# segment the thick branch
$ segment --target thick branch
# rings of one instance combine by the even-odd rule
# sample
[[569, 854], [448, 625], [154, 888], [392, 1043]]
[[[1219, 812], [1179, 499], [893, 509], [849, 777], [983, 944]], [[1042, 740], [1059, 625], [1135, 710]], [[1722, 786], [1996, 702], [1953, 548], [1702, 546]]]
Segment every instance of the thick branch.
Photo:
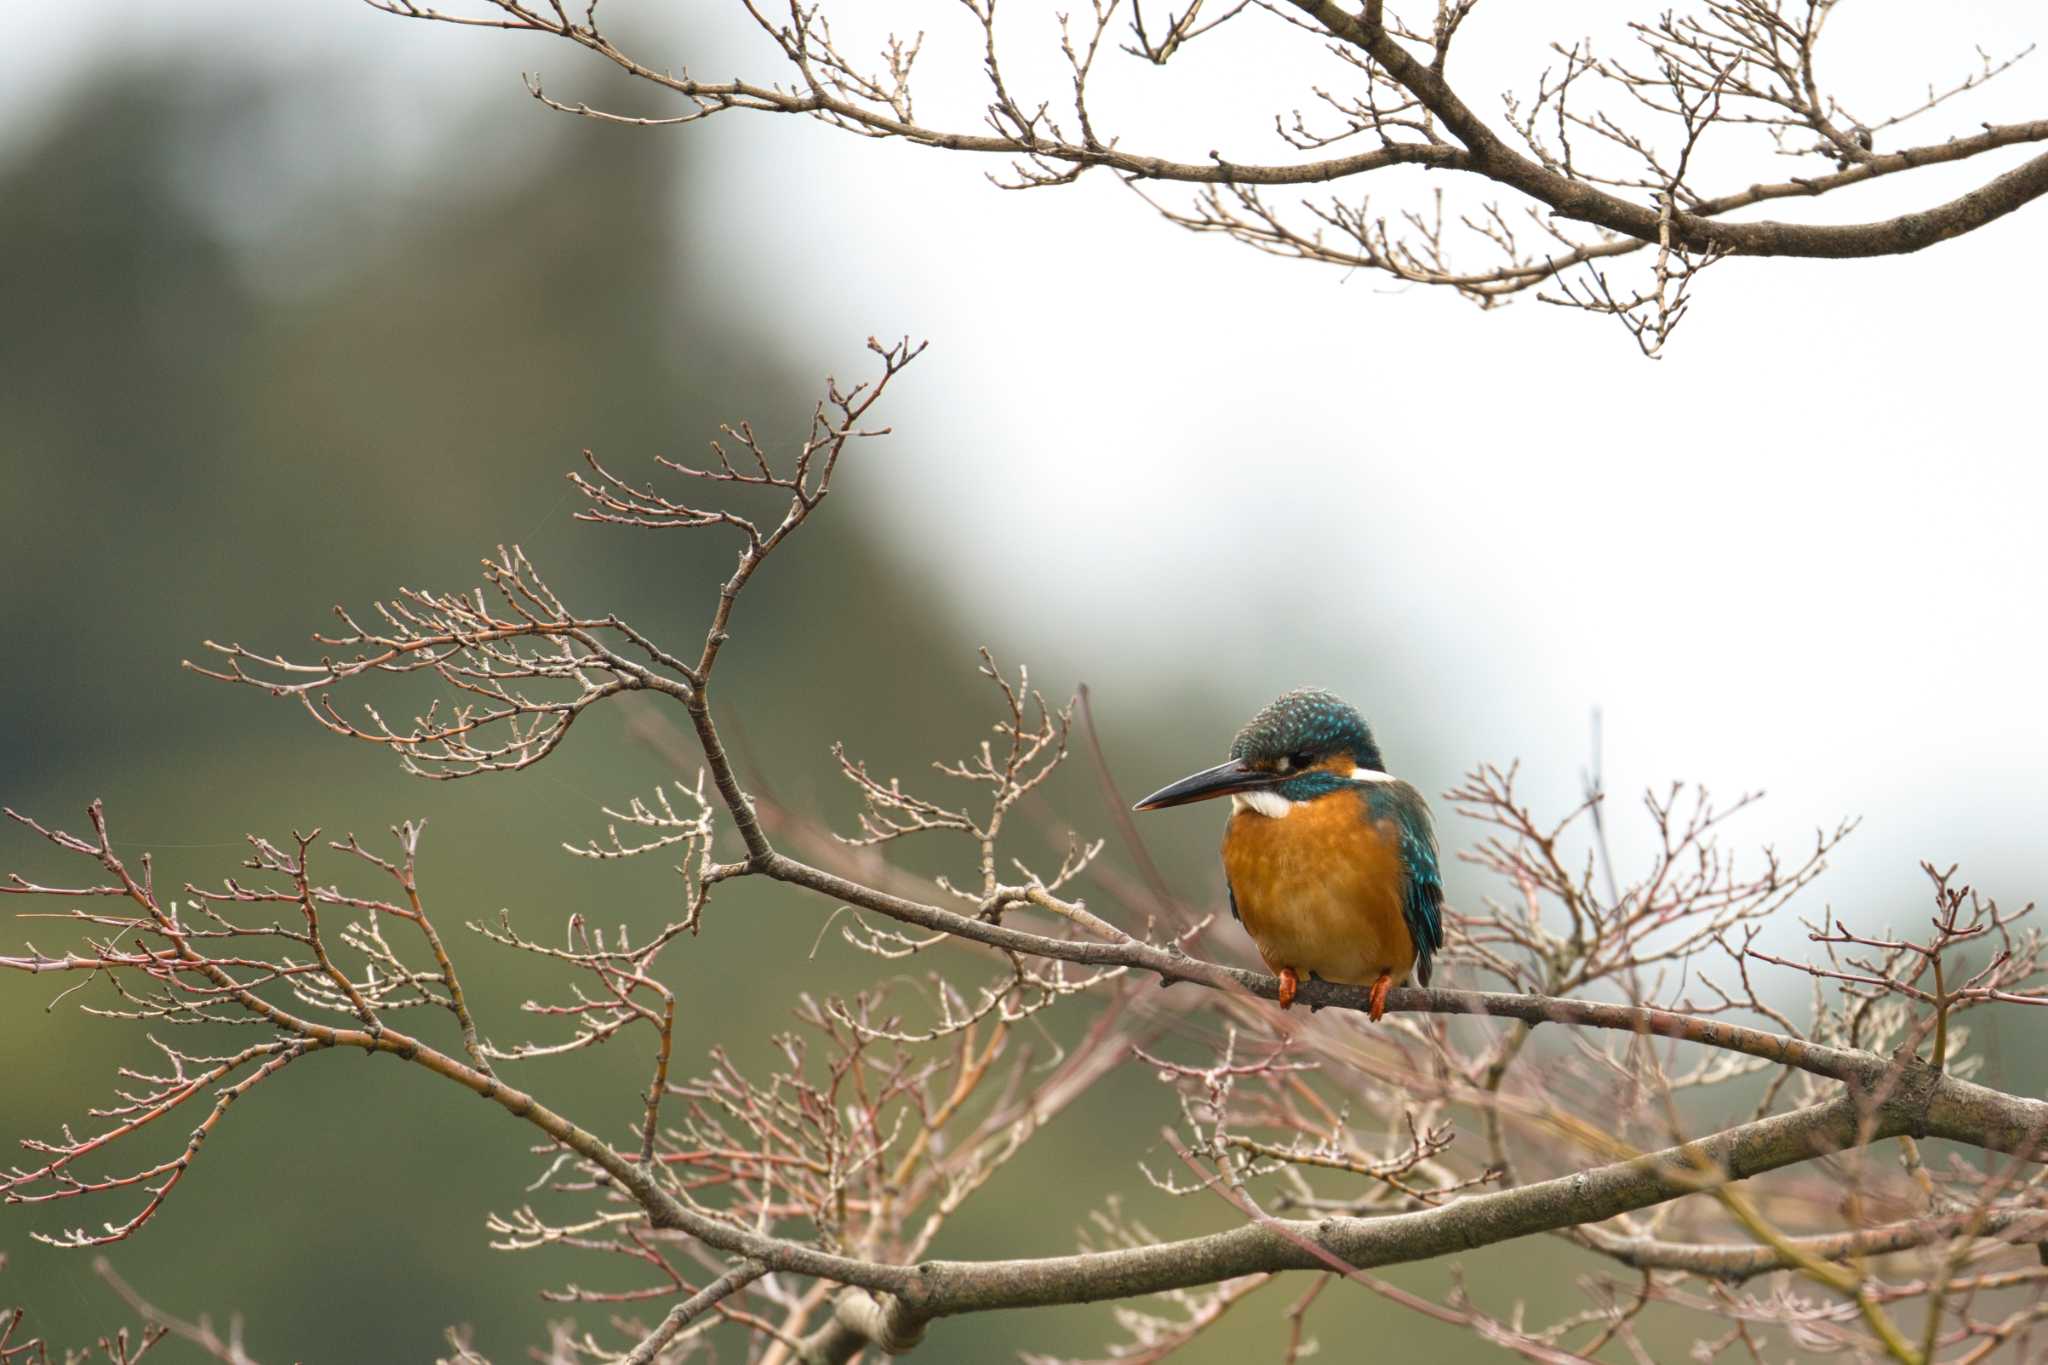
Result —
[[[1439, 72], [1411, 55], [1379, 19], [1379, 5], [1368, 5], [1364, 16], [1353, 15], [1332, 0], [1289, 0], [1335, 36], [1367, 52], [1399, 84], [1417, 97], [1466, 147], [1464, 168], [1527, 194], [1568, 218], [1591, 223], [1645, 242], [1658, 241], [1667, 219], [1657, 208], [1630, 202], [1585, 182], [1548, 169], [1511, 148], [1463, 102]], [[1667, 222], [1675, 245], [1699, 252], [1840, 259], [1910, 253], [1978, 228], [2048, 193], [2048, 155], [2043, 154], [1942, 206], [1864, 224], [1816, 225], [1771, 221], [1727, 223], [1684, 212], [1671, 212]], [[2032, 141], [2048, 135], [2048, 123], [2022, 124], [2012, 141]], [[1925, 160], [1956, 159], [1928, 153]], [[1730, 195], [1730, 207], [1747, 200]]]
[[[1359, 1269], [1426, 1259], [1607, 1218], [1693, 1193], [1703, 1187], [1702, 1171], [1717, 1170], [1736, 1181], [1857, 1145], [1918, 1130], [1925, 1121], [1901, 1090], [1866, 1122], [1865, 1105], [1852, 1094], [1826, 1104], [1748, 1123], [1686, 1145], [1505, 1191], [1472, 1196], [1442, 1207], [1369, 1219], [1351, 1218], [1250, 1223], [1201, 1238], [1076, 1256], [990, 1262], [928, 1262], [916, 1267], [915, 1289], [903, 1297], [908, 1310], [922, 1317], [1129, 1297], [1273, 1270], [1326, 1268], [1325, 1252]], [[2030, 1115], [2037, 1135], [2048, 1121], [2048, 1102], [2003, 1098]]]
[[909, 1345], [930, 1318], [963, 1313], [1123, 1298], [1276, 1270], [1324, 1268], [1326, 1252], [1359, 1269], [1420, 1260], [1604, 1219], [1690, 1194], [1714, 1183], [1713, 1171], [1736, 1181], [1888, 1137], [1933, 1135], [2040, 1160], [2042, 1134], [2048, 1131], [2048, 1102], [2011, 1096], [1921, 1068], [1868, 1058], [1869, 1080], [1882, 1097], [1859, 1085], [1830, 1103], [1746, 1123], [1692, 1143], [1506, 1191], [1474, 1196], [1440, 1207], [1386, 1217], [1254, 1222], [1206, 1236], [1106, 1252], [993, 1262], [928, 1261], [908, 1267], [865, 1261], [746, 1231], [691, 1211], [608, 1145], [527, 1096], [409, 1039], [340, 1029], [331, 1044], [392, 1051], [472, 1088], [604, 1168], [647, 1210], [656, 1226], [684, 1231], [715, 1248], [751, 1258], [773, 1269], [813, 1275], [893, 1296], [874, 1305], [853, 1298], [830, 1333], [836, 1338], [863, 1324], [886, 1323], [890, 1339]]
[[[894, 138], [943, 150], [1024, 158], [1067, 170], [1026, 176], [1025, 184], [1064, 183], [1083, 170], [1103, 166], [1130, 180], [1250, 187], [1329, 183], [1403, 164], [1467, 172], [1525, 193], [1566, 218], [1590, 223], [1644, 243], [1672, 246], [1699, 253], [1841, 259], [1910, 253], [1979, 228], [2048, 193], [2048, 155], [2038, 157], [1945, 204], [1889, 219], [1859, 224], [1816, 225], [1774, 221], [1735, 223], [1713, 221], [1714, 215], [1773, 198], [1817, 195], [1847, 185], [1936, 163], [1966, 159], [1997, 147], [2048, 140], [2048, 120], [1992, 126], [1970, 136], [1890, 153], [1876, 153], [1845, 140], [1853, 162], [1837, 174], [1779, 184], [1760, 184], [1666, 215], [1657, 205], [1634, 203], [1584, 178], [1552, 169], [1508, 146], [1463, 100], [1443, 75], [1441, 60], [1426, 63], [1408, 51], [1384, 21], [1378, 3], [1355, 15], [1334, 0], [1289, 1], [1337, 39], [1361, 50], [1463, 145], [1451, 144], [1431, 130], [1424, 141], [1393, 141], [1382, 126], [1382, 145], [1368, 152], [1317, 161], [1281, 164], [1236, 164], [1216, 154], [1202, 162], [1184, 162], [1134, 152], [1091, 136], [1071, 142], [1037, 120], [1006, 120], [995, 133], [969, 133], [915, 122], [904, 107], [870, 104], [814, 79], [787, 87], [748, 81], [706, 82], [640, 62], [596, 27], [508, 0], [493, 0], [507, 20], [466, 20], [403, 0], [368, 0], [374, 7], [405, 17], [543, 32], [572, 41], [637, 77], [693, 102], [694, 111], [666, 119], [623, 116], [534, 94], [553, 108], [591, 118], [639, 126], [683, 125], [733, 108], [811, 117], [868, 137]], [[786, 35], [777, 34], [794, 62], [803, 63]]]

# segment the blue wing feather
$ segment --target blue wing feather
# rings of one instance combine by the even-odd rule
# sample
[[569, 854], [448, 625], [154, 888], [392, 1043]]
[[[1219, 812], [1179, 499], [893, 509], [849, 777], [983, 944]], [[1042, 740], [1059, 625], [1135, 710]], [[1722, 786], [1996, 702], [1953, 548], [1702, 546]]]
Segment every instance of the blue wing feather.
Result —
[[1408, 926], [1417, 946], [1416, 978], [1423, 986], [1430, 982], [1432, 954], [1443, 947], [1441, 908], [1443, 893], [1434, 838], [1426, 808], [1417, 805], [1418, 818], [1404, 819], [1402, 853], [1407, 879], [1404, 908]]
[[1417, 951], [1414, 975], [1423, 986], [1430, 982], [1432, 955], [1443, 947], [1441, 875], [1430, 812], [1422, 795], [1406, 782], [1382, 782], [1370, 787], [1368, 797], [1374, 818], [1393, 817], [1401, 832], [1401, 859], [1405, 873], [1404, 916]]

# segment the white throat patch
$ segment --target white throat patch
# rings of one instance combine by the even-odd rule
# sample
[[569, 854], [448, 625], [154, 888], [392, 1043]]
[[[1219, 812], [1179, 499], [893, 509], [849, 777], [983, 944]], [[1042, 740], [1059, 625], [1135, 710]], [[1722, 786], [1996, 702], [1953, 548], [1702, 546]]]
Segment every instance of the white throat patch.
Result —
[[1349, 780], [1354, 783], [1375, 783], [1388, 782], [1396, 780], [1389, 774], [1376, 770], [1354, 767], [1349, 776]]
[[1237, 810], [1248, 811], [1270, 818], [1283, 818], [1291, 812], [1295, 804], [1278, 792], [1270, 789], [1259, 789], [1232, 794], [1232, 803]]

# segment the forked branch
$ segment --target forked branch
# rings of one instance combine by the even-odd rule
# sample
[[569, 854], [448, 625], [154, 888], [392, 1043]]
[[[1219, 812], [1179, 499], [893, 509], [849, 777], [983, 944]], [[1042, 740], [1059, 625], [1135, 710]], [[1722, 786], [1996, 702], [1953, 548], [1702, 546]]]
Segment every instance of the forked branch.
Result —
[[[1529, 809], [1510, 769], [1480, 768], [1450, 797], [1483, 834], [1472, 855], [1503, 896], [1452, 912], [1439, 989], [1397, 988], [1375, 1027], [1366, 990], [1311, 980], [1283, 1016], [1274, 978], [1192, 950], [1198, 914], [1158, 916], [1077, 838], [1045, 857], [1015, 853], [1018, 819], [1069, 752], [1071, 713], [982, 655], [997, 705], [993, 735], [936, 772], [969, 796], [929, 796], [841, 757], [867, 811], [859, 833], [840, 841], [746, 788], [710, 714], [712, 679], [749, 577], [817, 508], [880, 390], [918, 351], [897, 345], [873, 385], [829, 391], [794, 459], [779, 460], [738, 423], [710, 465], [668, 476], [773, 493], [781, 510], [773, 526], [589, 464], [576, 477], [601, 523], [734, 533], [741, 546], [692, 659], [616, 619], [567, 609], [517, 549], [488, 563], [486, 593], [404, 593], [312, 663], [225, 646], [209, 675], [293, 698], [326, 730], [393, 748], [410, 770], [443, 777], [527, 767], [553, 750], [580, 711], [637, 690], [677, 703], [702, 768], [692, 779], [605, 808], [606, 832], [570, 848], [596, 865], [656, 853], [679, 860], [681, 904], [611, 926], [574, 912], [557, 938], [509, 910], [471, 929], [562, 970], [569, 984], [525, 1007], [539, 1038], [493, 1042], [429, 913], [419, 873], [420, 825], [398, 825], [386, 852], [350, 838], [252, 838], [245, 874], [173, 894], [117, 849], [96, 803], [85, 836], [8, 812], [81, 874], [0, 886], [41, 903], [77, 946], [0, 956], [0, 967], [112, 986], [110, 1017], [149, 1025], [153, 1059], [125, 1070], [88, 1131], [25, 1141], [30, 1159], [0, 1175], [5, 1201], [118, 1200], [122, 1218], [54, 1239], [75, 1247], [132, 1237], [153, 1219], [231, 1106], [279, 1071], [336, 1048], [385, 1053], [491, 1101], [540, 1137], [539, 1199], [492, 1215], [493, 1246], [574, 1248], [638, 1270], [632, 1288], [556, 1290], [563, 1300], [611, 1305], [618, 1343], [574, 1335], [550, 1360], [676, 1360], [712, 1331], [744, 1332], [781, 1365], [912, 1349], [934, 1319], [1001, 1309], [1168, 1293], [1173, 1312], [1130, 1319], [1136, 1350], [1178, 1350], [1280, 1272], [1302, 1268], [1464, 1328], [1530, 1359], [1592, 1359], [1648, 1311], [1692, 1313], [1910, 1365], [1977, 1360], [2026, 1337], [2039, 1302], [2048, 1102], [1978, 1084], [1959, 1013], [2048, 999], [2031, 908], [2010, 914], [1932, 868], [1936, 907], [1925, 932], [1867, 931], [1832, 913], [1812, 924], [1815, 962], [1768, 953], [1757, 936], [1817, 875], [1847, 828], [1817, 833], [1810, 851], [1737, 856], [1724, 840], [1746, 805], [1673, 788], [1645, 798], [1652, 852], [1639, 870], [1612, 869], [1598, 793], [1560, 820]], [[1165, 1085], [1165, 1162], [1140, 1166], [1158, 1188], [1234, 1212], [1204, 1236], [1159, 1239], [1119, 1206], [1092, 1212], [1092, 1244], [1075, 1253], [983, 1262], [932, 1257], [948, 1221], [1094, 1086], [1141, 1071]], [[799, 996], [769, 1065], [743, 1064], [714, 1035], [679, 1050], [700, 1022], [666, 970], [702, 924], [715, 887], [750, 877], [787, 889], [884, 966], [882, 982], [844, 996]], [[1435, 1301], [1373, 1279], [1369, 1270], [1541, 1234], [1624, 1274], [1591, 1282], [1592, 1305], [1545, 1323], [1487, 1309], [1463, 1286]], [[647, 1050], [635, 1089], [589, 1125], [549, 1107], [507, 1073], [625, 1037]], [[352, 718], [327, 693], [383, 673], [424, 675], [457, 697], [401, 726]], [[917, 875], [880, 857], [908, 836], [953, 841], [973, 880]], [[184, 1022], [253, 1024], [257, 1040], [215, 1056], [159, 1037]], [[1753, 979], [1764, 966], [1793, 966], [1815, 987], [1812, 1017], [1801, 1025]], [[165, 1156], [133, 1155], [182, 1112], [202, 1115]], [[1286, 1314], [1286, 1356], [1305, 1353], [1312, 1292]], [[1041, 1019], [1086, 1002], [1094, 1012], [1056, 1035]], [[1957, 1144], [1939, 1164], [1921, 1155], [1926, 1137]], [[1742, 1283], [1782, 1270], [1790, 1278], [1755, 1296]], [[1739, 1093], [1732, 1119], [1705, 1100]]]
[[[1994, 55], [1958, 41], [1958, 67], [1909, 84], [1888, 107], [1851, 111], [1824, 76], [1838, 47], [1822, 41], [1835, 0], [1704, 0], [1624, 28], [1611, 52], [1586, 38], [1530, 54], [1534, 90], [1480, 90], [1451, 72], [1451, 49], [1504, 41], [1470, 24], [1478, 0], [1343, 5], [1330, 0], [1168, 6], [1095, 0], [1087, 13], [1014, 17], [981, 0], [961, 4], [957, 32], [892, 34], [872, 15], [798, 3], [782, 11], [739, 0], [734, 15], [764, 39], [775, 65], [750, 77], [704, 81], [672, 55], [648, 55], [600, 21], [598, 6], [483, 0], [447, 10], [412, 0], [366, 0], [376, 9], [407, 18], [528, 33], [574, 45], [664, 94], [676, 113], [628, 116], [529, 88], [550, 109], [621, 125], [668, 128], [738, 111], [810, 118], [842, 132], [1006, 162], [995, 183], [1014, 190], [1062, 186], [1098, 169], [1121, 178], [1172, 223], [1278, 254], [1450, 289], [1488, 308], [1532, 289], [1549, 302], [1619, 320], [1646, 354], [1657, 356], [1688, 310], [1697, 274], [1727, 255], [1831, 260], [1910, 253], [1983, 227], [2048, 195], [2048, 154], [2037, 155], [1941, 202], [1931, 188], [1912, 210], [1868, 222], [1739, 218], [1739, 209], [1820, 197], [1884, 178], [1924, 181], [1923, 170], [2048, 141], [2048, 118], [1959, 123], [1909, 142], [1897, 134], [1994, 82], [2034, 49]], [[1234, 126], [1200, 85], [1200, 157], [1161, 154], [1102, 124], [1100, 89], [1127, 66], [1151, 80], [1198, 42], [1213, 62], [1301, 72], [1294, 100]], [[912, 93], [917, 59], [950, 39], [974, 67], [980, 98], [935, 116]], [[1440, 173], [1484, 197], [1429, 211], [1406, 167]], [[1056, 62], [1057, 85], [1031, 93], [1011, 74], [1020, 45]], [[699, 513], [625, 496], [637, 524], [676, 524]], [[1328, 198], [1275, 197], [1274, 190], [1329, 186]], [[1395, 195], [1390, 212], [1363, 191], [1384, 185]], [[1938, 49], [1940, 16], [1914, 30]], [[1610, 272], [1621, 257], [1636, 257], [1626, 284]], [[1499, 100], [1498, 126], [1480, 111]]]

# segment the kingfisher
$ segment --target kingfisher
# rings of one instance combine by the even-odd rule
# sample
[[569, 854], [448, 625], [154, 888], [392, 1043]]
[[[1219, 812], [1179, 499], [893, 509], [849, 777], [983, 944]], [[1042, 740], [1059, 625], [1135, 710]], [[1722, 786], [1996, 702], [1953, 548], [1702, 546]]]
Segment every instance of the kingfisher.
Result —
[[1262, 709], [1236, 736], [1227, 762], [1184, 778], [1138, 801], [1136, 810], [1148, 811], [1229, 795], [1233, 806], [1220, 847], [1231, 908], [1279, 981], [1278, 1004], [1288, 1009], [1305, 977], [1370, 987], [1370, 1018], [1381, 1019], [1388, 990], [1413, 978], [1428, 985], [1432, 954], [1442, 948], [1442, 886], [1431, 816], [1426, 800], [1413, 786], [1388, 774], [1370, 728], [1357, 710], [1326, 690], [1305, 688], [1286, 693]]

